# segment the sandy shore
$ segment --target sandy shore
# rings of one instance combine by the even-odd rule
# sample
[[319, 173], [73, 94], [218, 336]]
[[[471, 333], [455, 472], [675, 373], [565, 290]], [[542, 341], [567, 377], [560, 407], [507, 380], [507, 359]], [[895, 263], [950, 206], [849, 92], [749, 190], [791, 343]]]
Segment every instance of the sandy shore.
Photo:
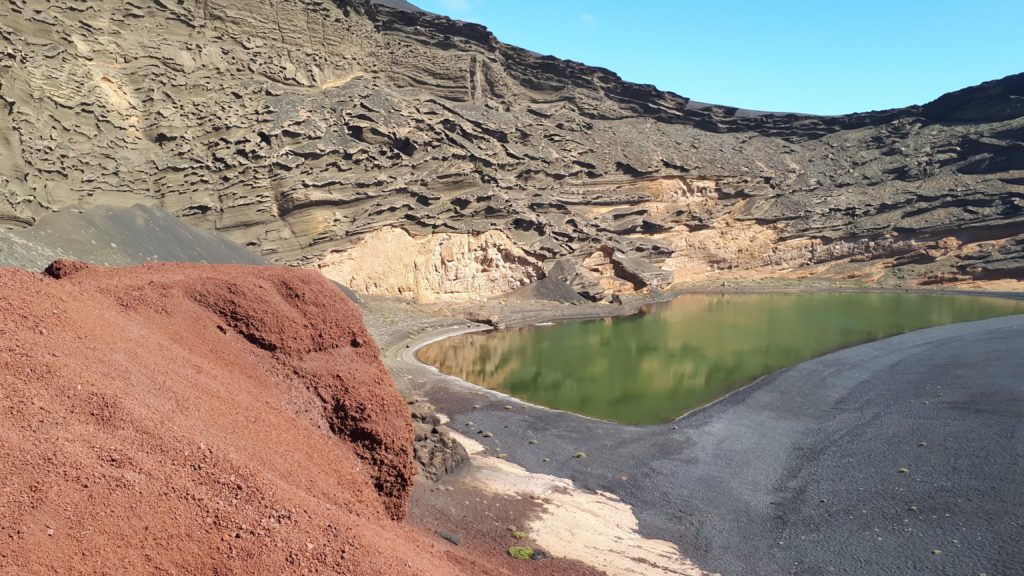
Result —
[[[1010, 573], [1024, 561], [1013, 543], [1024, 526], [1024, 488], [1021, 450], [1015, 441], [1024, 409], [1024, 392], [1016, 382], [1024, 369], [1019, 351], [1024, 342], [1024, 317], [1012, 317], [933, 328], [843, 350], [767, 376], [723, 400], [663, 426], [623, 426], [535, 406], [445, 376], [415, 360], [414, 350], [428, 342], [482, 326], [423, 312], [413, 330], [395, 329], [381, 349], [396, 379], [422, 393], [452, 418], [452, 427], [472, 437], [483, 449], [478, 457], [499, 455], [525, 472], [570, 480], [575, 488], [620, 499], [637, 518], [640, 537], [670, 543], [702, 569], [725, 574], [837, 573], [874, 574]], [[508, 317], [508, 325], [591, 316], [610, 306], [557, 306]], [[613, 309], [616, 313], [633, 313], [639, 302]], [[1001, 516], [994, 516], [993, 503], [999, 503]]]

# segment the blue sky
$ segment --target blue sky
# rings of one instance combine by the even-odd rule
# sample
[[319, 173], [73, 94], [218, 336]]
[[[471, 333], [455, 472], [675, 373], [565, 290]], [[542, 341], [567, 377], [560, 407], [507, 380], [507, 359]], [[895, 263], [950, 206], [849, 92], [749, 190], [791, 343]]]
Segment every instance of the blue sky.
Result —
[[1024, 0], [746, 0], [411, 0], [425, 10], [485, 25], [502, 41], [538, 52], [608, 68], [630, 81], [652, 84], [696, 100], [761, 110], [832, 114], [891, 108], [930, 101], [945, 92], [1024, 71]]

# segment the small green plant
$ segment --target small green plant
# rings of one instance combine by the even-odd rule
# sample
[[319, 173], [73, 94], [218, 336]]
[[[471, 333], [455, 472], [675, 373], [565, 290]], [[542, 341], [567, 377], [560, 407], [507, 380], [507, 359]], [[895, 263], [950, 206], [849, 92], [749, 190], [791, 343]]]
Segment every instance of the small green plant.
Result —
[[522, 547], [514, 546], [508, 548], [508, 553], [510, 557], [521, 560], [528, 560], [532, 557], [533, 553], [533, 549], [528, 547]]
[[520, 540], [526, 537], [526, 533], [524, 531], [518, 530], [514, 530], [510, 532], [513, 539]]

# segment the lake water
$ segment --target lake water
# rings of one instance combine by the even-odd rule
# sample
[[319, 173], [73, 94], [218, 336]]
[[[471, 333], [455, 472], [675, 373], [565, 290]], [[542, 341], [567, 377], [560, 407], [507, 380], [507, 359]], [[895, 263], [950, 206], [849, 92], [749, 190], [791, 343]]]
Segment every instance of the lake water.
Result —
[[696, 407], [702, 406], [768, 373], [838, 349], [926, 327], [1024, 313], [1024, 301], [984, 297], [894, 293], [775, 293], [767, 294], [684, 295], [669, 303], [651, 306], [643, 315], [626, 318], [568, 322], [547, 326], [465, 334], [431, 344], [418, 351], [419, 359], [461, 379], [503, 392], [532, 403], [611, 421], [638, 424], [667, 422]]

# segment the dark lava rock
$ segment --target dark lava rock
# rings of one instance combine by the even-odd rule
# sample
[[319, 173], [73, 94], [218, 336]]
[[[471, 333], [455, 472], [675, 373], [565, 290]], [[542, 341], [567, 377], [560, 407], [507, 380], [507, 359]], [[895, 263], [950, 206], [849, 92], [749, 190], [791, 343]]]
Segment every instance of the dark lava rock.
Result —
[[454, 533], [442, 530], [435, 530], [435, 534], [441, 538], [457, 546], [461, 544], [461, 537]]
[[45, 274], [55, 279], [61, 279], [69, 277], [81, 271], [92, 267], [88, 264], [82, 261], [63, 259], [59, 259], [51, 263], [44, 271]]
[[433, 481], [437, 481], [444, 476], [455, 471], [469, 460], [468, 452], [451, 436], [449, 429], [441, 424], [433, 406], [419, 398], [407, 401], [413, 421], [414, 435], [413, 454], [425, 477]]

